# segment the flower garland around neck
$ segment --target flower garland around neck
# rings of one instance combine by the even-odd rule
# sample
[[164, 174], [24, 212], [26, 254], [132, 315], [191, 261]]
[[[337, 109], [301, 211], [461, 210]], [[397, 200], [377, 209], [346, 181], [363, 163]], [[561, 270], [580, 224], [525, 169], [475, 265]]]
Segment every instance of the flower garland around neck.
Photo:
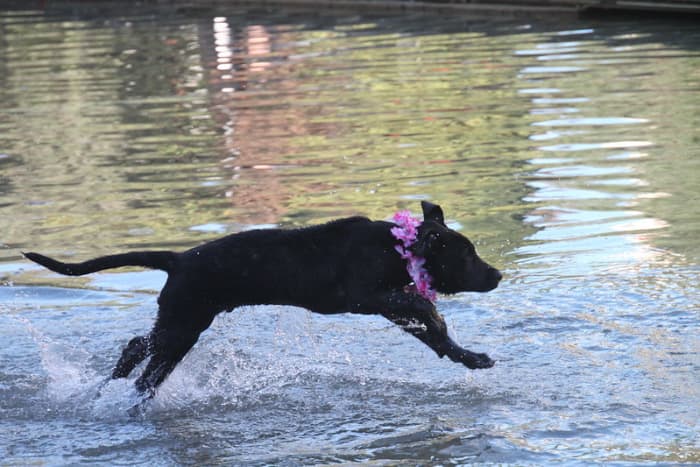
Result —
[[437, 295], [431, 284], [432, 278], [425, 268], [425, 258], [414, 254], [410, 249], [416, 241], [419, 226], [421, 225], [421, 221], [411, 215], [409, 211], [398, 211], [391, 220], [397, 225], [391, 229], [392, 235], [402, 243], [395, 246], [395, 249], [406, 262], [406, 268], [408, 273], [412, 280], [418, 294], [430, 301], [435, 302]]

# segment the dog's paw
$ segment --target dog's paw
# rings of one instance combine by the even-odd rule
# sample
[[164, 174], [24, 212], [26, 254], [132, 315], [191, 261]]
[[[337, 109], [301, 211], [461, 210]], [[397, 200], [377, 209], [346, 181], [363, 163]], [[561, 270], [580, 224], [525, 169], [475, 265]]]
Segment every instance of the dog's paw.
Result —
[[486, 354], [480, 353], [482, 354], [467, 351], [462, 355], [461, 362], [470, 369], [485, 369], [493, 367], [495, 365], [495, 361], [493, 360]]
[[444, 355], [448, 356], [452, 361], [463, 364], [470, 369], [484, 369], [493, 367], [495, 365], [495, 361], [490, 358], [486, 353], [476, 353], [462, 348], [456, 345], [452, 345], [444, 354], [438, 354], [442, 357]]
[[492, 359], [486, 354], [477, 354], [476, 366], [472, 369], [485, 369], [493, 367], [495, 365], [495, 361]]

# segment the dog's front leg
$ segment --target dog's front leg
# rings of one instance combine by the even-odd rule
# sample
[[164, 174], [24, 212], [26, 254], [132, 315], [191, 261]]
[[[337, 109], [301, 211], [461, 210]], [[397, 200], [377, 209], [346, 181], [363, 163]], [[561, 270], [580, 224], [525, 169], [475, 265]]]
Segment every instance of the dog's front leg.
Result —
[[485, 354], [472, 352], [461, 347], [449, 337], [444, 319], [437, 311], [433, 303], [418, 295], [401, 291], [393, 291], [386, 294], [381, 295], [362, 307], [366, 311], [378, 312], [391, 321], [401, 326], [403, 330], [416, 337], [435, 351], [440, 358], [446, 356], [453, 361], [463, 364], [471, 369], [491, 368], [496, 363]]

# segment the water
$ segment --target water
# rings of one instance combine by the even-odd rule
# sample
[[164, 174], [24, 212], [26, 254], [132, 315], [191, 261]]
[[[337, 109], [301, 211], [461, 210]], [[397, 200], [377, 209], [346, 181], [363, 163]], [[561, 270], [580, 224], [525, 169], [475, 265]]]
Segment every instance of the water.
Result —
[[[700, 34], [694, 24], [657, 21], [513, 21], [415, 16], [388, 17], [205, 9], [185, 11], [83, 6], [63, 10], [52, 3], [51, 10], [0, 12], [0, 278], [0, 457], [6, 465], [47, 464], [407, 464], [700, 464], [699, 260], [698, 109], [700, 102]], [[417, 211], [420, 198], [442, 203], [450, 224], [476, 240], [481, 256], [505, 271], [506, 280], [493, 293], [440, 297], [439, 306], [458, 341], [473, 350], [487, 352], [499, 362], [493, 369], [473, 372], [441, 359], [378, 316], [321, 316], [286, 307], [250, 307], [218, 318], [140, 417], [126, 414], [136, 399], [130, 380], [103, 384], [126, 341], [151, 326], [163, 273], [131, 270], [64, 279], [23, 261], [22, 249], [75, 259], [140, 248], [187, 248], [227, 233], [265, 226], [296, 227], [357, 213], [385, 219], [400, 207]]]

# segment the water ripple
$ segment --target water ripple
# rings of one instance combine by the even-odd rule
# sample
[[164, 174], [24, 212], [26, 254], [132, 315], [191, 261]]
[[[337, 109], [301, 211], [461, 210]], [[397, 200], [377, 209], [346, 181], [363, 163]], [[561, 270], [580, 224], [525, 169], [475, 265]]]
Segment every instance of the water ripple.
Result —
[[583, 117], [581, 118], [566, 118], [536, 122], [531, 125], [536, 126], [550, 126], [554, 127], [565, 126], [583, 126], [622, 125], [626, 125], [646, 123], [650, 120], [639, 118], [617, 117]]
[[[551, 22], [409, 15], [393, 17], [276, 11], [119, 5], [75, 6], [64, 14], [56, 2], [45, 2], [43, 11], [0, 11], [0, 210], [2, 221], [0, 244], [0, 448], [5, 464], [224, 464], [228, 465], [389, 464], [524, 464], [676, 463], [697, 461], [698, 287], [697, 118], [699, 29], [683, 23], [571, 20], [563, 28]], [[498, 361], [489, 371], [471, 371], [442, 358], [379, 316], [324, 316], [289, 307], [249, 307], [218, 317], [140, 417], [126, 415], [137, 398], [130, 379], [104, 383], [123, 345], [152, 326], [165, 273], [150, 271], [103, 273], [84, 278], [63, 278], [27, 263], [19, 252], [30, 248], [64, 258], [86, 258], [122, 250], [187, 248], [223, 234], [255, 228], [304, 226], [356, 213], [383, 220], [402, 207], [416, 211], [424, 198], [444, 205], [448, 225], [471, 236], [483, 257], [503, 270], [506, 278], [494, 292], [440, 297], [437, 304], [456, 340]]]

